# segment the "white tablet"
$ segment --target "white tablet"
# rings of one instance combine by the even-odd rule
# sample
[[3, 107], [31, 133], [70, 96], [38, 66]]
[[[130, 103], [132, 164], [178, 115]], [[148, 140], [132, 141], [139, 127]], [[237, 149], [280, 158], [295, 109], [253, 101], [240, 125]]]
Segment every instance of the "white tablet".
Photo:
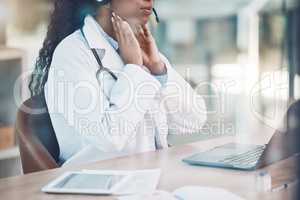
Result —
[[84, 171], [78, 172], [67, 172], [53, 181], [49, 183], [49, 184], [42, 188], [42, 191], [48, 193], [84, 194], [102, 194], [106, 195], [113, 194], [119, 188], [123, 186], [127, 182], [131, 175], [127, 174], [123, 173], [114, 173], [107, 171], [92, 172]]

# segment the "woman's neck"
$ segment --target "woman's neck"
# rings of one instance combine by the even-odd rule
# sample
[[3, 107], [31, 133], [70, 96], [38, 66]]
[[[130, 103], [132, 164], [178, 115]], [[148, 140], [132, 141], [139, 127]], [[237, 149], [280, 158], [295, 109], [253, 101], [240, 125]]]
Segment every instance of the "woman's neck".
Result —
[[110, 9], [104, 6], [101, 6], [98, 11], [98, 15], [96, 16], [96, 20], [100, 25], [106, 34], [107, 34], [111, 37], [116, 40], [116, 39], [113, 28], [112, 21], [111, 22], [112, 13]]

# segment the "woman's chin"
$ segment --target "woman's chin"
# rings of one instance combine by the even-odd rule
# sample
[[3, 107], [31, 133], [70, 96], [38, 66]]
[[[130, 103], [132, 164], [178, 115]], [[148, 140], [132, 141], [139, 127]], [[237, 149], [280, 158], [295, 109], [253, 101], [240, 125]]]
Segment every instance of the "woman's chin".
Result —
[[149, 16], [140, 16], [142, 17], [130, 18], [124, 18], [130, 25], [134, 26], [139, 25], [143, 25], [147, 24], [150, 18]]

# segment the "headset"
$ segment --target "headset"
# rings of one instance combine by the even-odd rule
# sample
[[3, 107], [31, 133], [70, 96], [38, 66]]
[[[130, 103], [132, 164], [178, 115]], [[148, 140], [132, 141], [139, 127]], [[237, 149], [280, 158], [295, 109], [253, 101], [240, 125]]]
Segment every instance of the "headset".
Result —
[[[160, 21], [158, 14], [155, 8], [153, 8], [153, 14], [155, 15], [155, 19], [158, 24]], [[98, 2], [102, 4], [103, 5], [104, 5], [110, 2], [112, 0], [95, 0]]]

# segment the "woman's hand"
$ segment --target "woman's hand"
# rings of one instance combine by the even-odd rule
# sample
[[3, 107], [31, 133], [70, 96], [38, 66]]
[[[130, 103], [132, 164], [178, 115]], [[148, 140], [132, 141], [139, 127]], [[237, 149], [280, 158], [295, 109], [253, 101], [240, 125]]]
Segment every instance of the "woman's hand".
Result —
[[136, 38], [129, 24], [114, 13], [112, 15], [112, 22], [115, 35], [119, 45], [120, 54], [125, 64], [134, 64], [142, 66], [143, 65], [143, 61], [142, 52], [139, 43]]
[[147, 25], [142, 25], [137, 31], [136, 36], [137, 38], [142, 51], [143, 64], [150, 70], [152, 74], [157, 75], [165, 74], [167, 70], [165, 64], [162, 60], [159, 54], [159, 52], [155, 41]]

